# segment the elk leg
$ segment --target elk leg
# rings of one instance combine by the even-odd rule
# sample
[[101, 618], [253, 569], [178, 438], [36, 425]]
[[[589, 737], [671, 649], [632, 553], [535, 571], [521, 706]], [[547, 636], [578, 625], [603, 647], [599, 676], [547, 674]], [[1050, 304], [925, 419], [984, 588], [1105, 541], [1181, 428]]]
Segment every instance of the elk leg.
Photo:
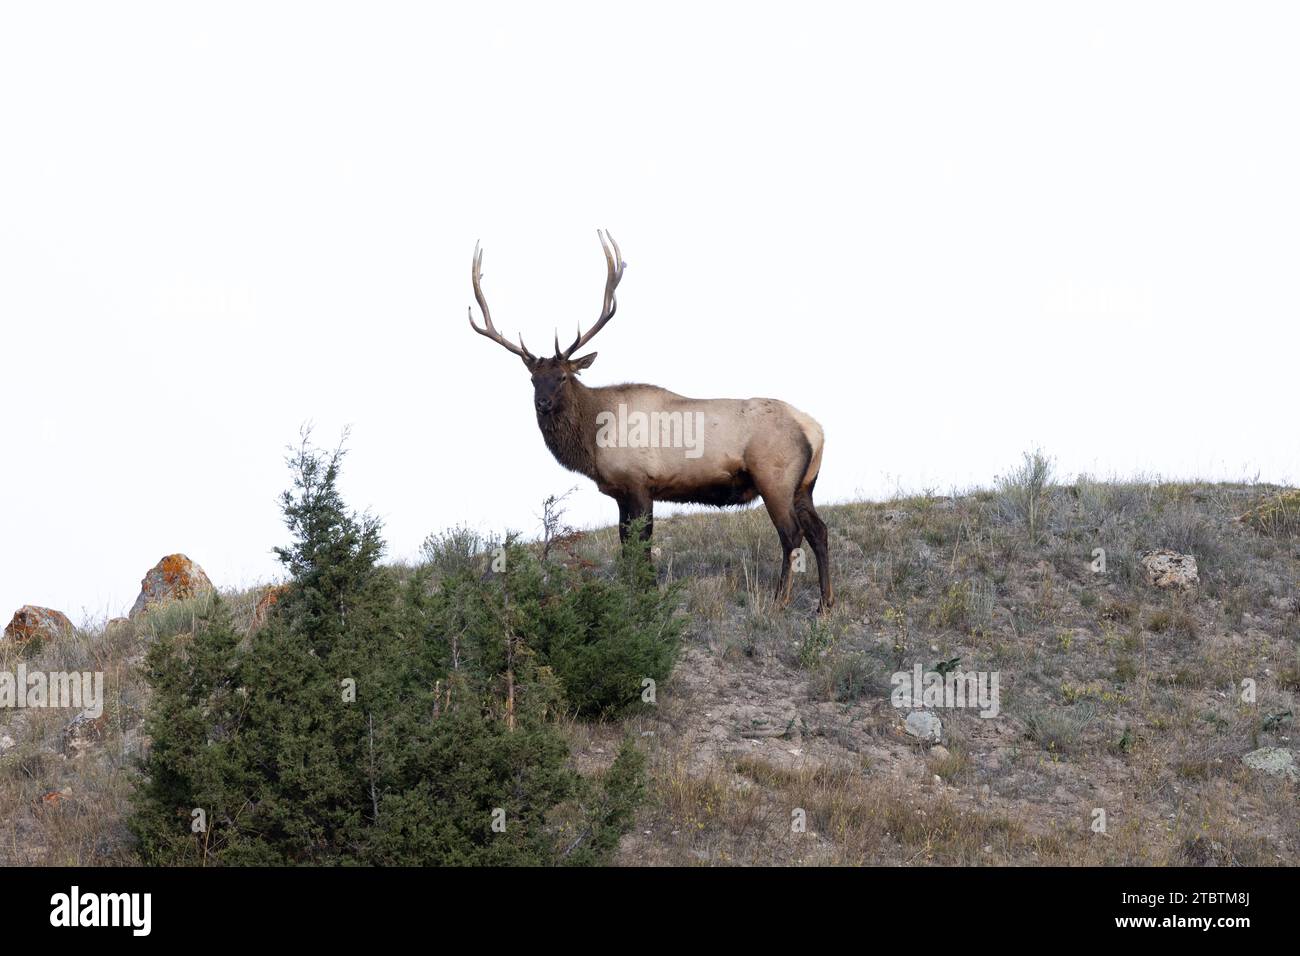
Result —
[[626, 543], [629, 527], [630, 520], [629, 515], [629, 503], [627, 498], [621, 496], [616, 499], [619, 510], [619, 531], [620, 543]]
[[782, 545], [783, 551], [781, 575], [776, 588], [775, 600], [777, 608], [783, 608], [788, 605], [791, 595], [793, 584], [792, 572], [793, 554], [801, 545], [803, 538], [803, 531], [795, 531], [792, 536], [788, 532], [778, 530]]
[[810, 486], [797, 491], [794, 500], [794, 511], [801, 527], [808, 538], [817, 560], [821, 597], [818, 609], [819, 613], [829, 610], [834, 604], [834, 599], [830, 576], [827, 528], [815, 509], [811, 495], [812, 488]]
[[626, 543], [630, 530], [630, 526], [635, 520], [642, 517], [646, 519], [645, 524], [641, 537], [643, 541], [649, 541], [652, 535], [653, 525], [653, 501], [648, 494], [621, 495], [616, 498], [619, 508], [619, 534], [621, 543]]
[[781, 572], [774, 596], [774, 604], [777, 609], [784, 608], [789, 602], [793, 584], [791, 573], [793, 551], [801, 545], [803, 533], [795, 511], [791, 505], [785, 504], [779, 493], [763, 494], [763, 500], [780, 539], [783, 551]]
[[653, 499], [647, 494], [641, 493], [632, 496], [629, 502], [629, 524], [639, 518], [645, 517], [645, 522], [641, 534], [641, 541], [648, 542], [652, 539], [653, 529]]

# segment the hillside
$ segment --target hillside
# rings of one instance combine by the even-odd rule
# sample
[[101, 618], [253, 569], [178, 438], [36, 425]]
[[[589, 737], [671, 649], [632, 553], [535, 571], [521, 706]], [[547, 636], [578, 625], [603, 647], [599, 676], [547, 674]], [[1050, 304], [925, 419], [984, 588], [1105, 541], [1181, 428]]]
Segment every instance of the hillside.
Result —
[[[629, 729], [650, 758], [650, 794], [616, 856], [620, 864], [1095, 864], [1294, 865], [1300, 861], [1300, 813], [1296, 782], [1242, 762], [1261, 747], [1292, 753], [1300, 674], [1300, 546], [1288, 497], [1261, 485], [1089, 481], [1054, 486], [1031, 463], [993, 490], [821, 507], [830, 530], [837, 603], [830, 615], [815, 618], [815, 565], [798, 578], [791, 608], [770, 608], [779, 548], [762, 509], [682, 515], [655, 523], [660, 583], [682, 581], [688, 636], [671, 679], [657, 689], [657, 705], [625, 721], [565, 724], [579, 771], [594, 775], [607, 767]], [[33, 650], [0, 643], [0, 669], [104, 670], [107, 714], [96, 727], [67, 730], [70, 714], [56, 710], [0, 711], [0, 864], [129, 864], [137, 861], [125, 823], [148, 691], [139, 669], [145, 649], [158, 636], [191, 627], [204, 599], [166, 605], [126, 623], [89, 625]], [[998, 674], [999, 715], [985, 718], [974, 708], [937, 708], [942, 738], [936, 746], [906, 732], [907, 709], [891, 706], [891, 675], [916, 667]], [[1200, 581], [1184, 590], [1152, 585], [1139, 556], [1157, 548], [1194, 556]], [[570, 559], [601, 567], [613, 560], [618, 535], [606, 529], [562, 539]], [[227, 595], [241, 626], [250, 622], [259, 591]], [[1097, 548], [1105, 550], [1105, 571], [1095, 570]], [[1253, 681], [1253, 700], [1242, 698], [1245, 680]], [[1263, 502], [1253, 521], [1238, 519]]]

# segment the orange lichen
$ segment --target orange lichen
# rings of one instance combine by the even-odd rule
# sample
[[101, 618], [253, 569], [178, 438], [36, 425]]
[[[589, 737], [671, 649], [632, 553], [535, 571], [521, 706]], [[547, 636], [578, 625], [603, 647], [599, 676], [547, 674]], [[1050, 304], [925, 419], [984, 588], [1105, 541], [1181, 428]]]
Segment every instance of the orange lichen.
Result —
[[56, 637], [73, 629], [72, 622], [62, 613], [56, 610], [37, 606], [25, 605], [15, 613], [10, 623], [4, 630], [4, 638], [15, 643], [25, 643], [37, 637]]
[[212, 583], [200, 567], [183, 554], [178, 553], [165, 556], [156, 566], [147, 573], [141, 583], [141, 592], [129, 616], [134, 617], [150, 606], [168, 601], [191, 598], [213, 589]]
[[181, 598], [193, 596], [196, 584], [195, 577], [191, 572], [192, 562], [184, 554], [173, 554], [162, 559], [158, 566], [162, 579], [163, 584], [171, 593], [173, 597]]

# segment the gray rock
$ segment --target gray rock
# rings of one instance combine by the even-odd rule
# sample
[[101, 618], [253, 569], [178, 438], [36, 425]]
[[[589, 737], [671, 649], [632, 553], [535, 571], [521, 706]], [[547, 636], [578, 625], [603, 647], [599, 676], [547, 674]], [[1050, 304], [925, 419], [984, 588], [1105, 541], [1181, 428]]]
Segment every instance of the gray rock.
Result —
[[1167, 549], [1152, 550], [1138, 553], [1139, 560], [1146, 573], [1148, 584], [1163, 589], [1188, 590], [1197, 586], [1199, 582], [1198, 571], [1195, 557], [1189, 554], [1183, 554]]
[[1251, 768], [1275, 776], [1283, 777], [1292, 781], [1300, 782], [1300, 768], [1296, 767], [1294, 755], [1290, 750], [1274, 747], [1264, 747], [1251, 752], [1242, 757], [1243, 764]]
[[939, 743], [942, 736], [942, 725], [940, 719], [932, 713], [924, 711], [914, 711], [905, 719], [905, 727], [908, 734], [931, 743]]

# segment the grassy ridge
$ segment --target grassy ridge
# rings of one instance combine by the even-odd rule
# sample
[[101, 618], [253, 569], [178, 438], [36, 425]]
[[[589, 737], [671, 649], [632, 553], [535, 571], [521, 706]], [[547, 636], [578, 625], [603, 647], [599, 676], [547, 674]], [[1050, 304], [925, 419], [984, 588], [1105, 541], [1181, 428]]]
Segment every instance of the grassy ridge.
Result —
[[[655, 524], [660, 582], [681, 581], [688, 624], [685, 654], [652, 710], [618, 722], [566, 724], [578, 770], [596, 775], [608, 767], [625, 732], [637, 734], [650, 758], [650, 800], [618, 855], [620, 863], [1162, 863], [1289, 864], [1300, 862], [1300, 818], [1294, 785], [1243, 767], [1241, 756], [1260, 746], [1291, 748], [1300, 682], [1300, 548], [1285, 510], [1265, 520], [1237, 520], [1271, 501], [1288, 501], [1281, 488], [1229, 484], [1077, 481], [1059, 485], [1032, 458], [994, 488], [955, 497], [925, 495], [820, 508], [829, 527], [838, 604], [831, 616], [815, 619], [815, 563], [796, 579], [795, 605], [784, 613], [770, 608], [780, 550], [762, 509], [680, 515]], [[127, 864], [136, 856], [124, 824], [147, 689], [137, 671], [145, 649], [157, 636], [190, 627], [203, 599], [164, 607], [128, 624], [90, 626], [39, 648], [0, 647], [0, 670], [13, 670], [20, 657], [34, 670], [105, 670], [108, 719], [99, 738], [83, 743], [65, 739], [66, 711], [0, 711], [0, 736], [12, 739], [0, 757], [0, 864]], [[1002, 674], [1002, 717], [990, 722], [971, 712], [944, 713], [944, 747], [932, 751], [901, 732], [901, 716], [888, 703], [891, 672], [956, 658], [967, 668]], [[1158, 547], [1195, 555], [1201, 586], [1187, 594], [1158, 591], [1146, 583], [1136, 555]], [[605, 566], [614, 560], [616, 532], [605, 529], [563, 542], [569, 559]], [[257, 591], [226, 595], [241, 626], [251, 619]], [[1108, 814], [1105, 835], [1090, 829], [1097, 808]], [[1096, 548], [1106, 549], [1106, 573], [1091, 569]], [[1240, 700], [1245, 678], [1255, 682], [1255, 702]], [[791, 829], [801, 810], [806, 832]]]

